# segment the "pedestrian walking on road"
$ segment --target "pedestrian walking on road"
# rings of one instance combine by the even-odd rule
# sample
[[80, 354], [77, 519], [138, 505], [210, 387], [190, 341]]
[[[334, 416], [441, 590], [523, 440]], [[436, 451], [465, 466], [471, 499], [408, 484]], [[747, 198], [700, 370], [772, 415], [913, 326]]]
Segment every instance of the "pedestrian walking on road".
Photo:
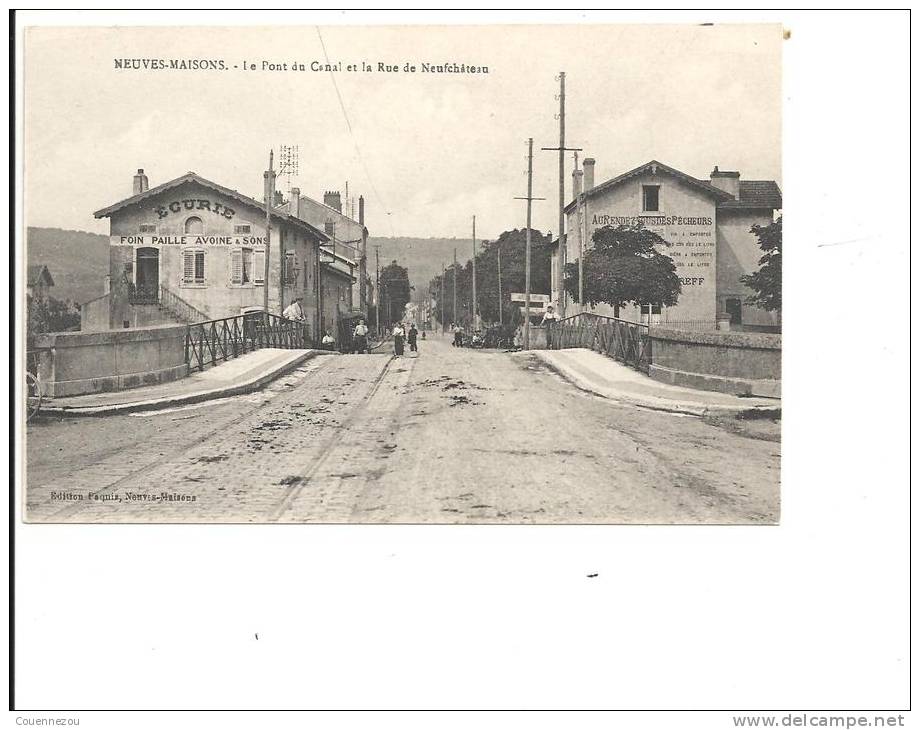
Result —
[[392, 331], [395, 355], [400, 356], [404, 354], [404, 341], [405, 333], [401, 326], [397, 322]]
[[411, 324], [409, 329], [407, 339], [411, 352], [418, 352], [417, 342], [418, 336], [418, 331], [415, 325]]
[[354, 337], [354, 351], [360, 354], [366, 354], [368, 351], [368, 344], [367, 342], [368, 328], [362, 318], [355, 328], [353, 333]]

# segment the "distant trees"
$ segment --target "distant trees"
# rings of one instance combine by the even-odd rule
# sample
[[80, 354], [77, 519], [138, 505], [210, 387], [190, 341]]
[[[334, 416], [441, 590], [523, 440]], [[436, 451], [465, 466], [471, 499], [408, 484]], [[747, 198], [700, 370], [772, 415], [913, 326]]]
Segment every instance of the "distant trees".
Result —
[[782, 215], [777, 220], [767, 226], [753, 225], [750, 231], [757, 237], [759, 245], [764, 254], [759, 261], [760, 269], [752, 274], [741, 277], [741, 282], [755, 292], [747, 300], [749, 304], [757, 305], [768, 311], [781, 311], [782, 305]]
[[[515, 229], [503, 232], [495, 241], [481, 241], [476, 259], [479, 313], [483, 322], [498, 322], [500, 309], [504, 323], [511, 323], [520, 317], [520, 304], [512, 304], [510, 297], [512, 292], [523, 292], [525, 288], [525, 265], [526, 229]], [[433, 278], [430, 284], [433, 297], [436, 301], [433, 314], [439, 322], [448, 323], [455, 321], [467, 326], [473, 321], [472, 284], [472, 261], [468, 260], [463, 264], [457, 264], [457, 312], [453, 313], [454, 272], [453, 264], [441, 275]], [[551, 293], [551, 236], [531, 228], [531, 292], [547, 294]], [[498, 261], [500, 251], [501, 255], [501, 301], [499, 297]], [[444, 301], [437, 301], [440, 296], [442, 278]]]
[[407, 268], [400, 265], [394, 260], [380, 271], [380, 290], [379, 295], [381, 319], [381, 325], [388, 326], [393, 322], [402, 320], [406, 304], [410, 301], [412, 288], [410, 285]]
[[[669, 306], [676, 304], [682, 288], [673, 259], [657, 250], [655, 246], [669, 246], [669, 242], [640, 223], [633, 225], [606, 226], [595, 230], [592, 238], [594, 245], [584, 253], [584, 295], [587, 302], [593, 304], [601, 302], [612, 305], [618, 318], [620, 308], [627, 304]], [[578, 262], [567, 264], [565, 268], [565, 289], [578, 302]]]

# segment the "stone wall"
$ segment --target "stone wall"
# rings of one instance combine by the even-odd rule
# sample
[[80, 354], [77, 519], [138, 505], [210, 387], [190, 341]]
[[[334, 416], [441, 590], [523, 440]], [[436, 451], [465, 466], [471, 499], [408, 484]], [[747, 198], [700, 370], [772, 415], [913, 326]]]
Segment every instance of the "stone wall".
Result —
[[781, 376], [781, 335], [774, 334], [739, 332], [701, 332], [683, 331], [656, 327], [651, 330], [651, 363], [649, 375], [656, 380], [672, 384], [727, 393], [779, 397]]
[[36, 336], [34, 346], [39, 352], [39, 374], [43, 394], [52, 397], [59, 397], [125, 389], [174, 380], [185, 376], [187, 372], [184, 350], [185, 337], [187, 329], [185, 325], [163, 326], [93, 332], [50, 333]]

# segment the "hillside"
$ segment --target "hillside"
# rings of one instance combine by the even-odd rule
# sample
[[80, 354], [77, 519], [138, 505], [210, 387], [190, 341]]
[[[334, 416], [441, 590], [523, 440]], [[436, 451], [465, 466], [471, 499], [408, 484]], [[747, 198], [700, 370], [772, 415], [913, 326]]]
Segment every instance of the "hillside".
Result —
[[408, 270], [410, 281], [415, 290], [413, 294], [414, 301], [418, 293], [426, 290], [431, 279], [442, 272], [444, 267], [452, 263], [455, 249], [457, 253], [457, 261], [462, 265], [472, 258], [472, 239], [452, 238], [368, 237], [368, 270], [373, 277], [375, 262], [375, 246], [379, 245], [380, 264], [381, 268], [395, 259]]
[[[27, 233], [27, 255], [29, 264], [46, 264], [56, 282], [51, 294], [59, 299], [71, 299], [82, 304], [103, 293], [103, 279], [108, 272], [109, 260], [109, 241], [106, 236], [79, 231], [29, 227]], [[381, 269], [395, 259], [409, 270], [410, 280], [417, 292], [425, 291], [430, 280], [441, 272], [445, 265], [451, 264], [456, 248], [458, 262], [464, 264], [472, 257], [472, 239], [452, 238], [370, 237], [368, 241], [368, 271], [373, 276], [376, 253], [375, 246], [379, 246], [379, 257]]]
[[29, 227], [27, 231], [26, 250], [28, 264], [43, 264], [47, 266], [56, 285], [51, 289], [51, 296], [61, 300], [70, 299], [81, 304], [103, 294], [105, 277], [109, 270], [109, 240], [107, 236], [79, 231]]

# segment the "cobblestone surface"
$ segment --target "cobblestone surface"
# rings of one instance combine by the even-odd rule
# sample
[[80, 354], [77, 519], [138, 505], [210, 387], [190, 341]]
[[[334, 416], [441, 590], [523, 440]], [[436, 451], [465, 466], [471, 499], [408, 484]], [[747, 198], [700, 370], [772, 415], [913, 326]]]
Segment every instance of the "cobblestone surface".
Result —
[[576, 390], [532, 358], [455, 348], [429, 338], [419, 357], [349, 356], [317, 358], [261, 392], [228, 400], [135, 415], [29, 425], [29, 483], [25, 513], [30, 521], [71, 522], [241, 522], [602, 523], [770, 523], [779, 520], [779, 444], [697, 419], [619, 406]]

